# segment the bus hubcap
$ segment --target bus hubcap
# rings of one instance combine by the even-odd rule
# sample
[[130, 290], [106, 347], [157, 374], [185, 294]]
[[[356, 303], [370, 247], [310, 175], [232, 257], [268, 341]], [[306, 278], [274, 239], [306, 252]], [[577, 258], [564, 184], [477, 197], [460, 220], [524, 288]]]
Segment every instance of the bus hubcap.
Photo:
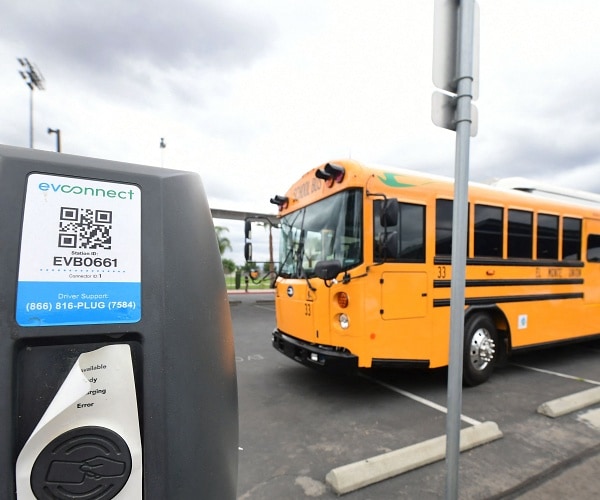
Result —
[[473, 367], [479, 370], [484, 370], [493, 359], [495, 352], [495, 345], [494, 341], [491, 337], [488, 330], [481, 328], [474, 333], [471, 339], [470, 350], [469, 349], [471, 363]]

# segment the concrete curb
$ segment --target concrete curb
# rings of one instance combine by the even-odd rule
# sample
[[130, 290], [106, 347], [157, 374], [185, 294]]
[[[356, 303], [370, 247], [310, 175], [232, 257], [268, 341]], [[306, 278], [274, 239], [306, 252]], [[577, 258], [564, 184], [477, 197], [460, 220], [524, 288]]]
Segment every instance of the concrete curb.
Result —
[[561, 416], [600, 402], [600, 387], [597, 387], [576, 393], [553, 400], [544, 403], [538, 407], [537, 412], [552, 418], [560, 417]]
[[[444, 435], [403, 448], [331, 470], [326, 476], [326, 481], [337, 495], [341, 495], [443, 459], [446, 452], [446, 436]], [[503, 435], [498, 426], [495, 422], [488, 421], [460, 430], [460, 450], [465, 451], [502, 437]]]

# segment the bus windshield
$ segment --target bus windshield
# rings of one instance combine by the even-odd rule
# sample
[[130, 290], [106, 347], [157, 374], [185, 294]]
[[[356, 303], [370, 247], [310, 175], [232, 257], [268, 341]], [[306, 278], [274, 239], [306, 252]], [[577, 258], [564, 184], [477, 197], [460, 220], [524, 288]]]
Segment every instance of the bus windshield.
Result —
[[288, 278], [309, 278], [313, 276], [316, 262], [338, 260], [342, 266], [342, 270], [347, 270], [359, 264], [362, 260], [362, 193], [360, 189], [352, 189], [338, 193], [285, 216], [281, 220], [280, 260], [281, 264], [279, 275]]

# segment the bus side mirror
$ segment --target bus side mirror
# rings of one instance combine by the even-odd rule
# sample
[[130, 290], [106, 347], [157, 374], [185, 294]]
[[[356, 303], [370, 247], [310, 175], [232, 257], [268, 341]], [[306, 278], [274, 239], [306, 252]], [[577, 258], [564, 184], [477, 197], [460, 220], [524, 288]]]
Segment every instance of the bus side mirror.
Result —
[[251, 261], [252, 259], [252, 243], [250, 242], [246, 242], [244, 246], [244, 252], [245, 260], [247, 261]]
[[247, 240], [251, 239], [251, 223], [249, 220], [245, 220], [245, 230], [244, 228], [245, 239]]
[[336, 260], [332, 260], [328, 261], [318, 261], [315, 265], [314, 270], [315, 276], [321, 279], [326, 280], [332, 280], [342, 271], [342, 267], [340, 262]]
[[380, 222], [383, 227], [397, 226], [398, 221], [399, 209], [398, 200], [394, 198], [384, 200], [383, 209], [380, 216]]

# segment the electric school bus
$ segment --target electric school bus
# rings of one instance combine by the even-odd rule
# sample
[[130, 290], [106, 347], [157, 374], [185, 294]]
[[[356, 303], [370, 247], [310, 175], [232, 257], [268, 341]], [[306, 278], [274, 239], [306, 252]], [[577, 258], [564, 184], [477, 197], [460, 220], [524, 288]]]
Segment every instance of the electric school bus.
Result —
[[[279, 268], [275, 294], [276, 327], [272, 335], [273, 347], [290, 358], [311, 367], [347, 369], [397, 367], [437, 368], [447, 366], [449, 359], [453, 180], [416, 171], [364, 165], [350, 159], [318, 166], [305, 173], [283, 194], [270, 200], [278, 206], [281, 226]], [[489, 379], [496, 363], [517, 351], [600, 337], [600, 195], [519, 180], [506, 179], [493, 185], [469, 184], [468, 251], [466, 267], [463, 382], [467, 385], [478, 385]]]
[[108, 500], [113, 499], [234, 499], [236, 495], [238, 439], [237, 389], [231, 320], [222, 269], [209, 207], [198, 174], [11, 147], [0, 146], [0, 443], [0, 499]]

